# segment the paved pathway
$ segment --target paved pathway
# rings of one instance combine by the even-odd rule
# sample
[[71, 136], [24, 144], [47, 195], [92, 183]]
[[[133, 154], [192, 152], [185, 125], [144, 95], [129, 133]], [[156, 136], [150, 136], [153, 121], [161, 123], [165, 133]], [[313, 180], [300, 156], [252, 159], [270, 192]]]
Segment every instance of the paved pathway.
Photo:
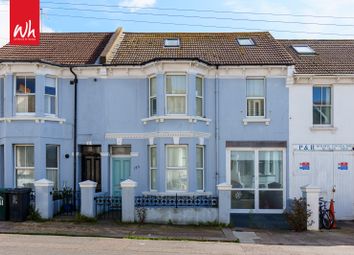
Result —
[[141, 240], [116, 239], [106, 238], [78, 237], [17, 235], [13, 235], [0, 234], [1, 255], [12, 255], [16, 254], [37, 255], [45, 255], [73, 254], [77, 255], [106, 254], [112, 254], [137, 255], [141, 254], [162, 255], [199, 255], [203, 254], [220, 255], [256, 255], [260, 254], [265, 255], [269, 254], [274, 255], [298, 255], [303, 254], [312, 255], [354, 255], [354, 246], [332, 246], [328, 247], [320, 246], [299, 246], [247, 244], [210, 242], [182, 241], [163, 241]]

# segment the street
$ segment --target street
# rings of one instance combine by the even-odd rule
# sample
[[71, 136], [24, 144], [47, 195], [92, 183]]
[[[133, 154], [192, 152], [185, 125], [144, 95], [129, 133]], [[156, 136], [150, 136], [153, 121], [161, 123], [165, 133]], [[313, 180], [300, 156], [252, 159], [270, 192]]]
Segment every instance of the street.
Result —
[[77, 255], [102, 254], [122, 254], [126, 255], [135, 254], [170, 254], [168, 255], [181, 254], [185, 255], [192, 254], [234, 254], [253, 254], [273, 254], [271, 255], [284, 254], [292, 255], [301, 254], [317, 254], [321, 255], [334, 254], [346, 255], [347, 254], [354, 254], [354, 246], [296, 246], [274, 245], [245, 244], [233, 243], [181, 241], [163, 241], [120, 239], [102, 238], [80, 237], [51, 236], [0, 234], [0, 241], [1, 246], [0, 255], [18, 254], [35, 255], [48, 254], [52, 255], [57, 254], [73, 254]]

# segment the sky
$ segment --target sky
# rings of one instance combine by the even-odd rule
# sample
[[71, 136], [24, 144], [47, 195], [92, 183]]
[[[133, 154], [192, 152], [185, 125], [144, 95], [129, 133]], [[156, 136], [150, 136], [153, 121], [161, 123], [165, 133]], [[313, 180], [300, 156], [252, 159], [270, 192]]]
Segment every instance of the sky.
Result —
[[[354, 0], [251, 0], [146, 0], [41, 0], [42, 13], [41, 18], [43, 32], [74, 32], [101, 31], [108, 32], [113, 31], [118, 27], [123, 27], [124, 31], [137, 32], [157, 32], [172, 31], [195, 32], [270, 31], [275, 38], [287, 38], [292, 39], [296, 38], [337, 39], [354, 39]], [[0, 45], [7, 43], [9, 35], [9, 0], [0, 0]]]

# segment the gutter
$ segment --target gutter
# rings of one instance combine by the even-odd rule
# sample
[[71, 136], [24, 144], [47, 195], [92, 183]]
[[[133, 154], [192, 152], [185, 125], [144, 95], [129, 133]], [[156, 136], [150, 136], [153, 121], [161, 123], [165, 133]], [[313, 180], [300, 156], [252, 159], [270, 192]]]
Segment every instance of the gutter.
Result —
[[[215, 168], [216, 172], [215, 173], [215, 179], [216, 183], [215, 188], [216, 194], [217, 192], [217, 186], [219, 183], [219, 78], [217, 72], [215, 72], [215, 78], [214, 82], [215, 88], [215, 149], [216, 153]], [[216, 67], [217, 71], [219, 68], [218, 64]]]
[[75, 210], [76, 208], [76, 198], [77, 178], [77, 89], [78, 81], [77, 74], [73, 71], [73, 67], [69, 67], [70, 71], [74, 76], [74, 80], [70, 80], [70, 84], [74, 85], [74, 112], [73, 139], [73, 158], [74, 156], [73, 162], [74, 160], [73, 167], [73, 190], [74, 194], [73, 203]]

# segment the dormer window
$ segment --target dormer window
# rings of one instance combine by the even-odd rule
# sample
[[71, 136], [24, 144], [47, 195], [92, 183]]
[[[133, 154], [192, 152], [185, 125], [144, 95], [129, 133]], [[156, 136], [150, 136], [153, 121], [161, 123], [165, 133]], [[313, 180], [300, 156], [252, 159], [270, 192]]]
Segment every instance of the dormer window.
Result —
[[315, 50], [313, 49], [308, 45], [292, 45], [293, 49], [299, 54], [315, 54]]
[[255, 43], [252, 38], [237, 38], [237, 43], [241, 46], [254, 46], [255, 44]]
[[168, 38], [170, 39], [165, 39], [164, 42], [164, 47], [179, 47], [180, 45], [180, 40], [177, 38]]

